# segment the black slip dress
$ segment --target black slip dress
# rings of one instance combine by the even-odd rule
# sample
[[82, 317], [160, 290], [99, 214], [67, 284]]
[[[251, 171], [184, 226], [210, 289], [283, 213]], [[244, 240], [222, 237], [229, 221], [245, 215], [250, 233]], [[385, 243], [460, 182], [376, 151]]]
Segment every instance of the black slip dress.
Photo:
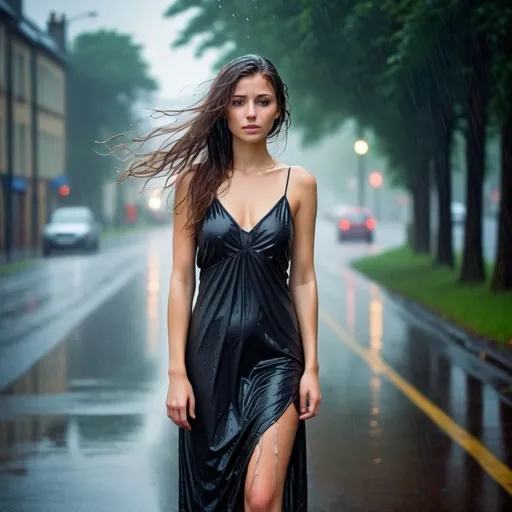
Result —
[[[192, 430], [179, 429], [179, 512], [196, 512], [211, 511], [226, 512], [243, 511], [243, 492], [248, 463], [263, 433], [278, 420], [292, 403], [299, 409], [299, 383], [304, 370], [304, 357], [297, 319], [288, 284], [288, 273], [293, 235], [293, 220], [287, 194], [290, 172], [289, 168], [284, 194], [250, 231], [243, 230], [217, 198], [209, 206], [197, 235], [197, 264], [200, 270], [199, 290], [191, 318], [185, 356], [186, 370], [196, 398], [196, 419], [189, 418]], [[296, 434], [285, 483], [283, 507], [284, 512], [305, 512], [307, 508], [307, 479], [305, 422], [301, 420]]]

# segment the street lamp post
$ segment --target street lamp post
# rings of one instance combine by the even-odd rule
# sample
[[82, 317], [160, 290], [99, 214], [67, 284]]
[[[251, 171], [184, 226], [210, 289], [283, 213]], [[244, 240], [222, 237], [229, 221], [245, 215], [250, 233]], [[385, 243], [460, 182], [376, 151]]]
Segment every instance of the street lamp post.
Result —
[[369, 149], [368, 143], [363, 139], [358, 139], [354, 145], [354, 149], [358, 157], [358, 203], [360, 207], [364, 207], [365, 203], [365, 193], [366, 171], [366, 155]]
[[47, 23], [48, 31], [56, 41], [61, 50], [65, 52], [67, 47], [67, 29], [70, 24], [86, 18], [94, 18], [98, 16], [98, 11], [87, 11], [69, 18], [64, 15], [57, 19], [56, 13], [52, 11]]
[[68, 24], [77, 20], [87, 18], [94, 18], [98, 16], [98, 12], [96, 11], [88, 11], [81, 14], [66, 19], [67, 24]]
[[378, 171], [373, 171], [368, 178], [368, 182], [371, 187], [375, 190], [374, 195], [375, 213], [375, 217], [380, 220], [381, 212], [380, 213], [381, 207], [381, 191], [379, 190], [383, 184], [383, 178], [382, 174]]

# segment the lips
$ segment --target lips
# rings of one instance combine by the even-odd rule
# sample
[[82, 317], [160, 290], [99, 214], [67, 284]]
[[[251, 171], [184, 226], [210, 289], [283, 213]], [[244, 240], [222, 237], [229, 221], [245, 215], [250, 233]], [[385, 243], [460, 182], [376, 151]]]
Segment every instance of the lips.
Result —
[[257, 125], [245, 125], [247, 126], [243, 126], [242, 129], [252, 130], [261, 128]]

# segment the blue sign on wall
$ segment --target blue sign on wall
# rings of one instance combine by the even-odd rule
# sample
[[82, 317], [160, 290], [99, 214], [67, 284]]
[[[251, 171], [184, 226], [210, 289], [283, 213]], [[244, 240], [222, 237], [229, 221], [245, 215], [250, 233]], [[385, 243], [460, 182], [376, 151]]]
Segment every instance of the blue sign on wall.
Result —
[[69, 181], [67, 176], [63, 175], [59, 176], [56, 176], [49, 180], [49, 187], [53, 189], [58, 189], [60, 186], [65, 185], [69, 185]]
[[27, 187], [27, 182], [26, 178], [13, 176], [12, 181], [12, 190], [16, 192], [22, 192], [26, 191]]
[[[24, 177], [14, 176], [13, 175], [11, 185], [11, 191], [21, 193], [27, 191], [27, 181]], [[3, 187], [7, 188], [8, 184], [8, 174], [0, 175], [1, 182]]]

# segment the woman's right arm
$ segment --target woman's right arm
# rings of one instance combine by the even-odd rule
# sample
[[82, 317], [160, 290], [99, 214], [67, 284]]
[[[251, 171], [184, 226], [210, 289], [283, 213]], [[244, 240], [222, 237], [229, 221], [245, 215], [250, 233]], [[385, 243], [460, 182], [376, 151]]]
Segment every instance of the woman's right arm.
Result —
[[187, 376], [185, 364], [185, 349], [195, 287], [195, 262], [196, 244], [191, 232], [185, 229], [189, 206], [187, 194], [192, 173], [187, 173], [184, 177], [179, 176], [176, 182], [175, 193], [175, 204], [180, 206], [175, 210], [173, 222], [173, 261], [169, 289], [167, 320], [168, 324], [169, 361], [168, 369], [169, 387], [166, 403], [169, 417], [179, 426], [190, 429], [187, 417], [187, 409], [190, 416], [195, 418], [195, 403], [193, 391]]

